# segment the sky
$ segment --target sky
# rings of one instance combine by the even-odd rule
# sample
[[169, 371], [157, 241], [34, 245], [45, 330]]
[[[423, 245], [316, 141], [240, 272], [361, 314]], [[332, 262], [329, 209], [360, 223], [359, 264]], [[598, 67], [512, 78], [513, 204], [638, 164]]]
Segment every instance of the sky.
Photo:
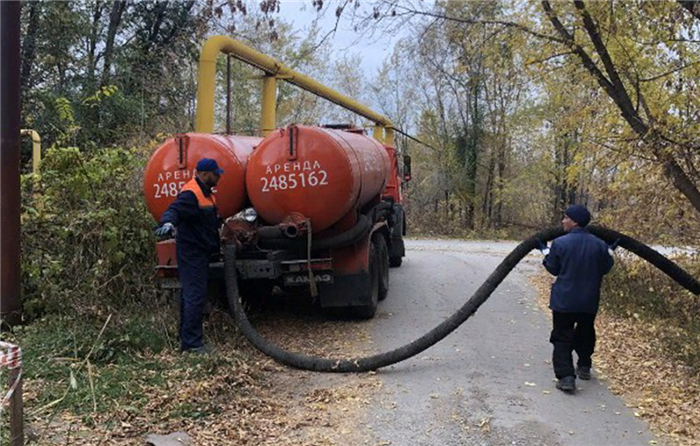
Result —
[[[390, 56], [396, 43], [401, 37], [401, 33], [390, 36], [376, 34], [372, 36], [355, 32], [348, 14], [342, 14], [336, 32], [328, 38], [333, 54], [340, 54], [347, 51], [360, 54], [362, 58], [362, 69], [368, 79], [374, 77], [385, 59]], [[315, 19], [320, 17], [310, 1], [288, 0], [281, 0], [280, 15], [287, 21], [293, 24], [294, 28], [301, 32], [307, 31]], [[324, 1], [324, 13], [318, 20], [322, 37], [334, 28], [336, 21], [335, 11], [340, 1]]]

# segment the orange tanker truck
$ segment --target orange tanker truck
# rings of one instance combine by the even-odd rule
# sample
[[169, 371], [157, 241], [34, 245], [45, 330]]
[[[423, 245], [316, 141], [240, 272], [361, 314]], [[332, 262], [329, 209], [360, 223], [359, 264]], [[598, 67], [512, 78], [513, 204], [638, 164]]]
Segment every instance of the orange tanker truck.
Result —
[[[154, 218], [158, 219], [186, 181], [191, 179], [196, 161], [204, 157], [216, 158], [225, 173], [217, 188], [216, 195], [221, 216], [227, 217], [221, 233], [225, 243], [234, 243], [238, 246], [237, 267], [239, 287], [244, 299], [251, 301], [270, 295], [275, 285], [289, 291], [310, 289], [322, 307], [360, 318], [373, 317], [379, 301], [386, 297], [389, 285], [389, 265], [400, 266], [404, 253], [405, 217], [402, 204], [401, 183], [409, 178], [409, 172], [400, 172], [395, 149], [365, 135], [362, 130], [346, 127], [291, 126], [274, 131], [265, 138], [211, 135], [192, 133], [175, 136], [157, 149], [148, 164], [144, 178], [146, 202]], [[162, 288], [179, 288], [174, 239], [158, 243], [158, 274]], [[213, 281], [221, 277], [222, 262], [213, 259]]]
[[[410, 179], [410, 158], [404, 157], [401, 172], [393, 142], [394, 127], [389, 119], [269, 57], [227, 36], [212, 36], [205, 43], [200, 54], [195, 132], [176, 135], [157, 149], [148, 163], [144, 178], [145, 199], [151, 213], [158, 220], [186, 182], [193, 178], [196, 163], [203, 158], [214, 158], [225, 172], [215, 191], [220, 215], [225, 219], [221, 233], [222, 241], [236, 245], [236, 268], [238, 289], [244, 300], [255, 301], [270, 295], [276, 286], [284, 290], [309, 290], [322, 307], [339, 311], [350, 316], [368, 318], [374, 316], [378, 301], [387, 296], [389, 266], [400, 266], [404, 252], [405, 218], [402, 201], [402, 183]], [[217, 58], [222, 52], [263, 71], [260, 131], [264, 138], [213, 134]], [[276, 84], [278, 79], [294, 84], [374, 122], [374, 138], [365, 135], [363, 130], [347, 126], [316, 127], [297, 125], [275, 130]], [[175, 240], [157, 243], [159, 284], [163, 288], [178, 288]], [[223, 262], [213, 258], [211, 279], [223, 278]]]
[[368, 318], [374, 315], [378, 302], [387, 296], [389, 285], [389, 265], [399, 266], [405, 253], [403, 239], [406, 226], [402, 202], [401, 183], [408, 177], [400, 173], [395, 149], [365, 135], [362, 130], [349, 127], [317, 127], [292, 125], [271, 133], [257, 146], [249, 158], [246, 173], [246, 187], [252, 208], [243, 213], [243, 218], [227, 219], [223, 233], [224, 240], [238, 245], [237, 268], [241, 292], [266, 293], [272, 284], [287, 289], [310, 288], [323, 308], [336, 309], [350, 316]]

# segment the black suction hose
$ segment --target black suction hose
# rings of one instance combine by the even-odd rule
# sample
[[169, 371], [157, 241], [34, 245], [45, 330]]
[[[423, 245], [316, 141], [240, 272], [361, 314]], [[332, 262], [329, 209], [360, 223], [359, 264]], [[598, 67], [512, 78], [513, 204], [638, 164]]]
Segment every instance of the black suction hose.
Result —
[[[372, 229], [372, 223], [368, 217], [364, 215], [359, 215], [357, 223], [350, 229], [340, 234], [322, 239], [314, 239], [312, 242], [312, 249], [317, 250], [332, 249], [336, 249], [348, 246], [358, 242]], [[260, 233], [259, 246], [264, 249], [278, 249], [305, 250], [307, 242], [306, 237], [291, 239], [281, 236], [281, 232], [278, 227], [265, 227], [263, 232]]]
[[[446, 320], [421, 337], [410, 343], [390, 351], [371, 356], [351, 359], [330, 359], [314, 357], [287, 351], [267, 341], [252, 326], [242, 307], [238, 293], [235, 262], [236, 248], [231, 245], [224, 246], [225, 273], [228, 300], [234, 314], [236, 322], [246, 338], [258, 349], [282, 364], [297, 368], [311, 371], [345, 373], [352, 372], [366, 372], [397, 363], [418, 354], [443, 339], [473, 315], [511, 271], [529, 252], [538, 247], [538, 241], [547, 242], [565, 234], [562, 228], [550, 228], [537, 233], [522, 242], [500, 263], [496, 269], [462, 307]], [[636, 254], [651, 263], [685, 288], [697, 295], [700, 294], [700, 283], [677, 265], [646, 245], [620, 233], [604, 228], [591, 226], [589, 231], [607, 242], [619, 241], [618, 245]]]
[[696, 295], [700, 295], [700, 283], [689, 274], [673, 262], [655, 250], [641, 242], [621, 233], [607, 228], [596, 226], [589, 226], [589, 231], [593, 234], [610, 244], [614, 243], [619, 240], [619, 245], [655, 266], [680, 285]]

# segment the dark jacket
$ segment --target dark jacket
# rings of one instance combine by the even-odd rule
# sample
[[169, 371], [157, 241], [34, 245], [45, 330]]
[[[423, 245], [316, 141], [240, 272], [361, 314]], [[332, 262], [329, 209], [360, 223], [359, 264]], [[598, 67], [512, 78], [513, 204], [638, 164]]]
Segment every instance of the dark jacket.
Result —
[[[202, 183], [199, 179], [195, 178], [196, 183], [189, 184], [181, 191], [176, 200], [168, 208], [160, 219], [160, 224], [171, 223], [177, 228], [176, 242], [179, 250], [194, 250], [208, 254], [219, 253], [219, 218], [216, 206], [209, 200], [213, 200], [211, 190]], [[201, 193], [199, 201], [196, 193], [190, 190], [183, 190], [189, 187], [200, 187]]]
[[550, 301], [550, 308], [555, 311], [568, 313], [577, 312], [591, 313], [595, 314], [598, 310], [602, 277], [610, 271], [614, 262], [613, 258], [608, 252], [608, 244], [581, 228], [575, 228], [567, 234], [554, 240], [549, 253], [544, 259], [543, 263], [546, 269], [557, 278], [552, 287]]

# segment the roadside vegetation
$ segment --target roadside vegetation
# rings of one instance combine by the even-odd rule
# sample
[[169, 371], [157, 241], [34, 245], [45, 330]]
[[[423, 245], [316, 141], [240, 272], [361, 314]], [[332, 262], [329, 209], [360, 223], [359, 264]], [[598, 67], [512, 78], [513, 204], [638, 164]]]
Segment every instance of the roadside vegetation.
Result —
[[[625, 258], [618, 262], [605, 282], [600, 337], [603, 370], [611, 379], [611, 388], [621, 394], [635, 410], [635, 414], [648, 420], [653, 429], [669, 438], [674, 445], [700, 445], [700, 399], [700, 325], [697, 319], [700, 303], [698, 297], [680, 288], [652, 266], [634, 259]], [[674, 259], [696, 278], [700, 276], [700, 260], [696, 255], [680, 256]]]
[[[619, 260], [606, 280], [604, 290], [604, 309], [612, 317], [622, 319], [630, 319], [648, 327], [648, 331], [653, 334], [655, 345], [660, 346], [666, 356], [685, 365], [687, 374], [700, 377], [700, 322], [697, 318], [700, 308], [700, 299], [689, 292], [682, 289], [669, 278], [648, 263], [629, 257]], [[700, 259], [696, 256], [682, 256], [674, 259], [694, 277], [700, 277]]]
[[[247, 366], [247, 356], [230, 345], [237, 339], [227, 318], [212, 318], [213, 331], [219, 335], [212, 341], [228, 351], [225, 355], [205, 359], [178, 355], [178, 312], [171, 296], [156, 292], [153, 265], [154, 253], [153, 222], [143, 203], [140, 188], [142, 169], [149, 150], [116, 148], [86, 152], [74, 147], [54, 146], [45, 154], [39, 179], [30, 174], [23, 177], [22, 278], [26, 324], [4, 337], [22, 346], [24, 353], [24, 396], [27, 419], [38, 444], [97, 444], [99, 437], [133, 439], [133, 432], [145, 433], [164, 420], [170, 423], [204, 418], [220, 410], [221, 402], [255, 384], [255, 371]], [[224, 374], [228, 380], [220, 388], [201, 393], [188, 391], [193, 382]]]

